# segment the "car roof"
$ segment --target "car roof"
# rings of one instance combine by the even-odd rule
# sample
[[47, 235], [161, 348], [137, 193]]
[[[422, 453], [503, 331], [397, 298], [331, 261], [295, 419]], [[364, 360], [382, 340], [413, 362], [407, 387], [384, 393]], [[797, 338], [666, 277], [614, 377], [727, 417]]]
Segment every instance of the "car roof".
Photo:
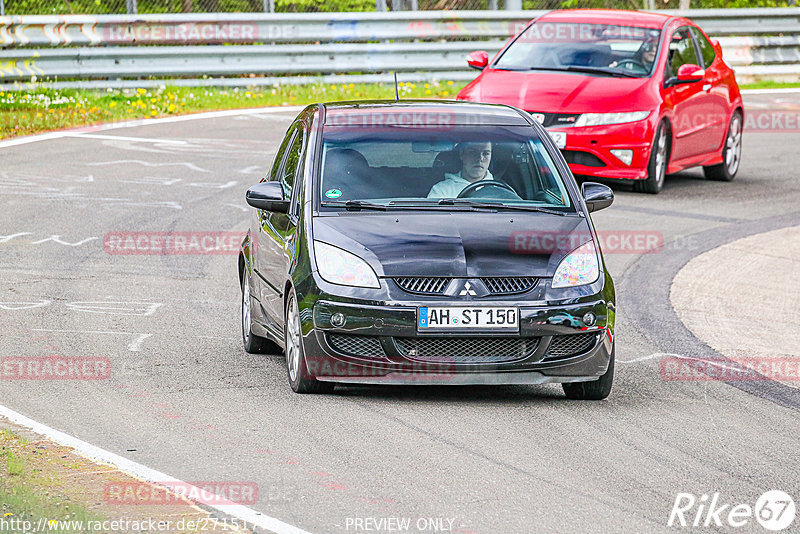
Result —
[[438, 126], [520, 125], [525, 126], [530, 125], [530, 121], [515, 108], [500, 104], [488, 104], [459, 101], [409, 100], [365, 100], [365, 101], [331, 102], [320, 104], [325, 110], [325, 126], [363, 126], [396, 125], [415, 127]]
[[551, 11], [537, 18], [537, 22], [547, 21], [572, 22], [578, 22], [626, 26], [626, 25], [660, 29], [673, 16], [668, 14], [648, 12], [625, 10], [581, 9], [575, 10], [559, 10]]

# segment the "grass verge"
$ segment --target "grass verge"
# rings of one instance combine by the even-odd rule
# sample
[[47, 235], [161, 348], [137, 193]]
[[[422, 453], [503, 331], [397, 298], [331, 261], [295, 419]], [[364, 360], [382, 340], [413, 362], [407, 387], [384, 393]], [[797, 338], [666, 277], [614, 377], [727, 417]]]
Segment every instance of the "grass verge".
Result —
[[[50, 89], [42, 85], [34, 85], [30, 91], [5, 91], [0, 88], [0, 139], [45, 132], [58, 129], [102, 123], [185, 114], [213, 110], [274, 106], [305, 105], [313, 102], [364, 99], [394, 99], [394, 86], [390, 84], [321, 84], [308, 85], [241, 88], [194, 88], [165, 86], [155, 89], [110, 89], [103, 91]], [[400, 83], [401, 98], [426, 98], [453, 99], [465, 82], [444, 81], [436, 83]], [[800, 83], [762, 81], [741, 85], [742, 89], [800, 88]]]
[[[303, 105], [314, 102], [365, 99], [391, 99], [395, 97], [393, 84], [321, 84], [225, 89], [219, 88], [195, 88], [163, 86], [156, 89], [109, 89], [103, 91], [52, 89], [39, 85], [28, 91], [3, 91], [0, 87], [0, 139], [98, 123], [186, 114], [203, 111], [272, 106]], [[461, 82], [444, 81], [436, 83], [400, 83], [400, 97], [405, 98], [453, 98], [465, 84]]]
[[[248, 532], [243, 525], [214, 520], [208, 512], [177, 496], [166, 499], [161, 498], [165, 492], [107, 465], [96, 463], [74, 453], [71, 449], [45, 439], [0, 417], [0, 532], [41, 532], [64, 533], [134, 532], [154, 530], [150, 525], [163, 524], [163, 532], [191, 532], [244, 533]], [[123, 504], [113, 500], [109, 488], [136, 488], [135, 496], [159, 496], [159, 499], [144, 500], [132, 498]]]

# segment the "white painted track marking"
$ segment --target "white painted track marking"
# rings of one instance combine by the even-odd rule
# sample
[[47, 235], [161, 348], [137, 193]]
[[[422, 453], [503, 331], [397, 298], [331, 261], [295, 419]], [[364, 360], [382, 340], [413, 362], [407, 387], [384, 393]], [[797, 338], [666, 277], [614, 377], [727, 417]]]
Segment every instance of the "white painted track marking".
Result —
[[173, 140], [153, 138], [149, 138], [131, 137], [95, 134], [83, 133], [66, 133], [63, 137], [82, 138], [124, 141], [143, 142], [147, 142], [159, 144], [164, 144], [185, 145], [189, 142], [181, 140]]
[[85, 330], [63, 329], [32, 329], [32, 331], [40, 332], [59, 333], [73, 333], [90, 334], [113, 335], [132, 335], [137, 337], [128, 344], [128, 350], [132, 352], [139, 352], [142, 342], [148, 338], [153, 336], [154, 334], [146, 333], [119, 331], [107, 331]]
[[[186, 493], [201, 494], [200, 489], [171, 476], [148, 467], [88, 443], [77, 438], [37, 422], [4, 406], [0, 405], [0, 414], [14, 423], [30, 429], [36, 433], [41, 435], [64, 446], [72, 447], [79, 454], [90, 459], [111, 465], [130, 475], [156, 484], [167, 483], [177, 484], [186, 489]], [[252, 525], [279, 534], [310, 534], [305, 531], [243, 505], [213, 505], [209, 504], [208, 507], [246, 522], [248, 527]]]
[[162, 118], [126, 121], [117, 123], [112, 123], [95, 126], [72, 129], [16, 138], [0, 142], [0, 149], [14, 146], [67, 137], [77, 133], [93, 133], [121, 128], [126, 128], [206, 119], [210, 119], [240, 115], [256, 115], [286, 112], [298, 112], [304, 108], [300, 106], [288, 106], [286, 107], [278, 107], [258, 108], [218, 111]]

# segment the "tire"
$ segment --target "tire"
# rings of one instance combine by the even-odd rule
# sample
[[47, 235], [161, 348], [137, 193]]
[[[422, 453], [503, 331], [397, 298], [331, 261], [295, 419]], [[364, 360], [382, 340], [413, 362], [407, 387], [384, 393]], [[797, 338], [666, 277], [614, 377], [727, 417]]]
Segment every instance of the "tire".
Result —
[[287, 300], [285, 311], [285, 322], [284, 330], [288, 379], [292, 390], [297, 393], [328, 393], [333, 391], [335, 384], [331, 382], [325, 382], [317, 381], [308, 371], [305, 358], [301, 329], [301, 322], [295, 294], [291, 291]]
[[663, 120], [658, 126], [654, 138], [650, 158], [647, 169], [647, 179], [635, 182], [635, 190], [651, 194], [656, 194], [660, 192], [663, 186], [670, 154], [670, 148], [669, 131], [665, 122]]
[[246, 269], [242, 275], [242, 297], [241, 306], [242, 326], [241, 330], [242, 336], [243, 346], [246, 352], [253, 354], [279, 354], [283, 351], [277, 344], [270, 340], [256, 335], [252, 331], [252, 300], [250, 292], [249, 276]]
[[563, 383], [562, 386], [567, 398], [575, 400], [601, 400], [607, 398], [611, 392], [614, 375], [615, 350], [612, 345], [610, 361], [607, 371], [601, 376], [597, 380], [586, 382]]
[[717, 165], [703, 167], [705, 177], [710, 180], [721, 181], [733, 181], [740, 165], [742, 145], [742, 114], [737, 110], [733, 115], [731, 119], [722, 152], [723, 162]]

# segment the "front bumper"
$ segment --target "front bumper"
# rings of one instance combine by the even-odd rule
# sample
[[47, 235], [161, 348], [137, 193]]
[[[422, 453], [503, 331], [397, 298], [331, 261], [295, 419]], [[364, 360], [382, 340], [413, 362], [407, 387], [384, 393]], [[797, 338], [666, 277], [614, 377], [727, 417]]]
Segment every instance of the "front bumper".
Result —
[[[594, 380], [607, 371], [612, 348], [613, 312], [604, 300], [553, 306], [519, 306], [520, 329], [512, 334], [488, 333], [417, 332], [417, 306], [409, 303], [398, 305], [374, 305], [318, 300], [315, 305], [303, 340], [308, 372], [318, 380], [344, 383], [465, 385], [470, 384], [538, 384], [558, 382], [576, 382]], [[338, 328], [331, 326], [331, 316], [338, 313], [346, 317], [345, 325]], [[594, 325], [584, 325], [580, 319], [590, 311], [597, 318]], [[476, 346], [488, 347], [482, 356]], [[498, 352], [491, 351], [493, 346], [504, 348]]]
[[[597, 126], [558, 128], [547, 128], [550, 131], [566, 133], [566, 145], [562, 152], [573, 174], [601, 178], [638, 180], [647, 178], [647, 169], [651, 152], [651, 144], [654, 130], [648, 119], [638, 122]], [[610, 150], [619, 150], [632, 150], [632, 164], [626, 165]]]

